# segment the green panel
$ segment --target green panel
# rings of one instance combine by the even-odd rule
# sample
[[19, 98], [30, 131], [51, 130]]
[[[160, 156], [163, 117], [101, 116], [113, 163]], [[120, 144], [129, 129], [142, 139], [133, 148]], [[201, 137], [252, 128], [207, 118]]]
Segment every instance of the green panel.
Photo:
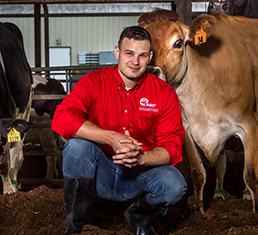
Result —
[[[72, 89], [80, 78], [85, 74], [94, 70], [90, 69], [86, 69], [88, 70], [75, 70], [72, 72], [73, 74], [71, 78], [71, 89]], [[76, 81], [73, 81], [74, 80]]]

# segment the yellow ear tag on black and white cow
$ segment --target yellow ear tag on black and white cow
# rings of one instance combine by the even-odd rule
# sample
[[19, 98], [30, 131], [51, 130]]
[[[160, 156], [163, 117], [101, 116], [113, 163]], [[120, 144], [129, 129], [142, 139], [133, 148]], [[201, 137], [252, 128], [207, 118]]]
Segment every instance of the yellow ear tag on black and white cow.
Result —
[[202, 27], [196, 32], [195, 37], [195, 45], [199, 45], [205, 43], [206, 41], [206, 33], [204, 32]]
[[15, 128], [14, 126], [7, 134], [7, 138], [9, 143], [16, 142], [20, 141], [21, 140], [20, 133], [21, 132], [18, 132]]

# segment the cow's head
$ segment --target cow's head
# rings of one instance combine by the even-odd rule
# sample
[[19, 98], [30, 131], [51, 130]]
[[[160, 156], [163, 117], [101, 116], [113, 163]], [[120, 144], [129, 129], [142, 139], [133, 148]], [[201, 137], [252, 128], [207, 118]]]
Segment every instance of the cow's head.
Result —
[[22, 119], [18, 119], [4, 118], [5, 119], [0, 119], [0, 154], [4, 153], [3, 152], [3, 146], [6, 144], [8, 137], [7, 135], [13, 127], [16, 131], [20, 133], [20, 135], [21, 139], [22, 139], [25, 133], [29, 128], [29, 123], [26, 121]]
[[233, 8], [232, 0], [211, 0], [209, 3], [207, 12], [209, 13], [207, 14], [213, 14], [218, 12], [222, 12], [227, 14], [229, 15], [233, 15], [234, 11], [234, 6]]
[[[178, 21], [162, 20], [164, 21], [155, 20], [149, 21], [147, 17], [152, 17], [152, 13], [147, 13], [147, 15], [143, 14], [143, 16], [139, 19], [145, 19], [145, 22], [141, 24], [150, 34], [152, 39], [152, 47], [154, 54], [151, 64], [152, 65], [160, 67], [166, 79], [169, 84], [174, 85], [180, 83], [183, 78], [188, 66], [186, 52], [185, 50], [188, 45], [194, 46], [193, 41], [196, 33], [201, 26], [207, 35], [207, 39], [211, 35], [213, 28], [216, 23], [216, 18], [211, 15], [203, 15], [196, 18], [190, 27], [181, 23]], [[159, 10], [155, 10], [154, 14]], [[166, 17], [163, 15], [163, 19]]]

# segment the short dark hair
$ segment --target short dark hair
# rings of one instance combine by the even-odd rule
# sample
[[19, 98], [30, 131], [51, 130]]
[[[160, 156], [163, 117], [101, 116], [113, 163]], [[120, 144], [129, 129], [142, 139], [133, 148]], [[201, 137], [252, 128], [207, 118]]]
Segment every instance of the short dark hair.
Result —
[[151, 45], [151, 37], [148, 31], [141, 27], [137, 26], [132, 26], [125, 28], [122, 32], [119, 39], [118, 44], [119, 49], [121, 49], [121, 45], [124, 38], [132, 39], [130, 38], [132, 38], [136, 40], [148, 40], [150, 43]]

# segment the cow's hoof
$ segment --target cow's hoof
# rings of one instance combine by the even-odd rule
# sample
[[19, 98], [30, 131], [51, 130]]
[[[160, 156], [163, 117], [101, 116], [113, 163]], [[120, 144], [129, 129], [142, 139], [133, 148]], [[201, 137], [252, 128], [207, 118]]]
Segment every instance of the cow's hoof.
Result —
[[203, 201], [199, 199], [200, 198], [194, 195], [190, 196], [188, 198], [187, 204], [188, 202], [188, 208], [191, 210], [198, 210], [203, 211]]
[[251, 194], [249, 189], [245, 189], [243, 192], [243, 200], [252, 200]]
[[214, 192], [214, 198], [222, 198], [224, 200], [229, 196], [231, 195], [222, 188], [216, 188]]
[[11, 180], [12, 185], [18, 190], [22, 189], [21, 188], [21, 184], [20, 183], [18, 184], [19, 183], [15, 180]]

